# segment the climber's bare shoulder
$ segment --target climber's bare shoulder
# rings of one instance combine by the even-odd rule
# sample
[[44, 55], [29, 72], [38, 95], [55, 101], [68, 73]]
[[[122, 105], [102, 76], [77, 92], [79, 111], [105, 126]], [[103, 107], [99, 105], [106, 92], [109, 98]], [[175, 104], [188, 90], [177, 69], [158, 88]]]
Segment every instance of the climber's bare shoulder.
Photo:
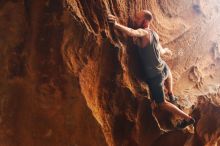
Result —
[[138, 37], [133, 37], [133, 39], [134, 43], [140, 47], [143, 47], [147, 45], [150, 41], [150, 34], [151, 34], [150, 30], [146, 28], [147, 29], [144, 29], [140, 28], [136, 30], [139, 32], [140, 36]]

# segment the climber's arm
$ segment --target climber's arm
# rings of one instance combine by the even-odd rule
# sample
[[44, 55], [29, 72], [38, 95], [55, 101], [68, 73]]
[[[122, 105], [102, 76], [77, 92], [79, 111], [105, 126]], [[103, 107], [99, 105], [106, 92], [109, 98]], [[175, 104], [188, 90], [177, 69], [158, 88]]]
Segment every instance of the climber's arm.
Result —
[[127, 27], [116, 22], [114, 26], [115, 26], [115, 28], [119, 29], [119, 30], [128, 35], [132, 37], [142, 37], [148, 35], [148, 31], [147, 31], [143, 29], [137, 29], [137, 30]]
[[161, 45], [162, 44], [158, 43], [158, 47], [161, 54], [161, 55], [165, 54], [166, 51], [164, 49]]
[[118, 29], [124, 33], [132, 37], [142, 37], [148, 35], [149, 33], [147, 30], [143, 29], [138, 29], [136, 30], [123, 25], [118, 23], [117, 21], [117, 17], [116, 17], [112, 15], [108, 15], [108, 21], [114, 25], [114, 27]]
[[155, 33], [155, 37], [156, 37], [158, 43], [158, 47], [161, 55], [168, 55], [172, 56], [172, 51], [168, 48], [163, 48], [161, 45], [160, 40], [159, 42], [159, 37], [157, 33]]

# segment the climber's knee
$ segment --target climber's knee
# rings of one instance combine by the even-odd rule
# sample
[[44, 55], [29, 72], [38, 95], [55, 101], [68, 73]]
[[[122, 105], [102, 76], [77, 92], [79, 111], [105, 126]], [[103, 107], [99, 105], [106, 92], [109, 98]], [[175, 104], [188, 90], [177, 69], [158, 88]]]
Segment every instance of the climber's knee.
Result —
[[167, 105], [167, 101], [164, 101], [159, 104], [158, 105], [159, 108], [162, 109], [166, 109]]
[[157, 109], [155, 108], [164, 109], [166, 105], [166, 101], [164, 100], [159, 101], [159, 102], [154, 100], [151, 104], [152, 111], [153, 110]]

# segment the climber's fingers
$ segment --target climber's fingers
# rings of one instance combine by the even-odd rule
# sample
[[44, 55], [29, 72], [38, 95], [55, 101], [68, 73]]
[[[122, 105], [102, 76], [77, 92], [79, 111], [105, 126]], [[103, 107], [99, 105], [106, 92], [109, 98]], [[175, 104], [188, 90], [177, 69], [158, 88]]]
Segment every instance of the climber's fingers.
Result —
[[108, 14], [108, 18], [118, 19], [117, 18], [117, 17], [111, 14]]
[[111, 21], [115, 21], [116, 20], [115, 17], [109, 16], [108, 15], [108, 20]]
[[164, 48], [165, 52], [165, 54], [167, 54], [171, 56], [173, 55], [172, 51], [168, 48]]
[[109, 14], [108, 17], [108, 22], [111, 23], [115, 24], [116, 20], [117, 22], [117, 17], [116, 17], [113, 15]]

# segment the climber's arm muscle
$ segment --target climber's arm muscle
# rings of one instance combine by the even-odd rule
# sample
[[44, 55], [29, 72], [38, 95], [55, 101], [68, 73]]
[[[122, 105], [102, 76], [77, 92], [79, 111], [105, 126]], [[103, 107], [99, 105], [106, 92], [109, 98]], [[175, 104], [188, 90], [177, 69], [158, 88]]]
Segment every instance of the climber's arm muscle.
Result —
[[134, 37], [143, 37], [149, 34], [149, 32], [147, 30], [143, 29], [133, 29], [126, 26], [120, 24], [116, 22], [115, 24], [115, 28], [119, 29], [121, 31], [129, 36]]

